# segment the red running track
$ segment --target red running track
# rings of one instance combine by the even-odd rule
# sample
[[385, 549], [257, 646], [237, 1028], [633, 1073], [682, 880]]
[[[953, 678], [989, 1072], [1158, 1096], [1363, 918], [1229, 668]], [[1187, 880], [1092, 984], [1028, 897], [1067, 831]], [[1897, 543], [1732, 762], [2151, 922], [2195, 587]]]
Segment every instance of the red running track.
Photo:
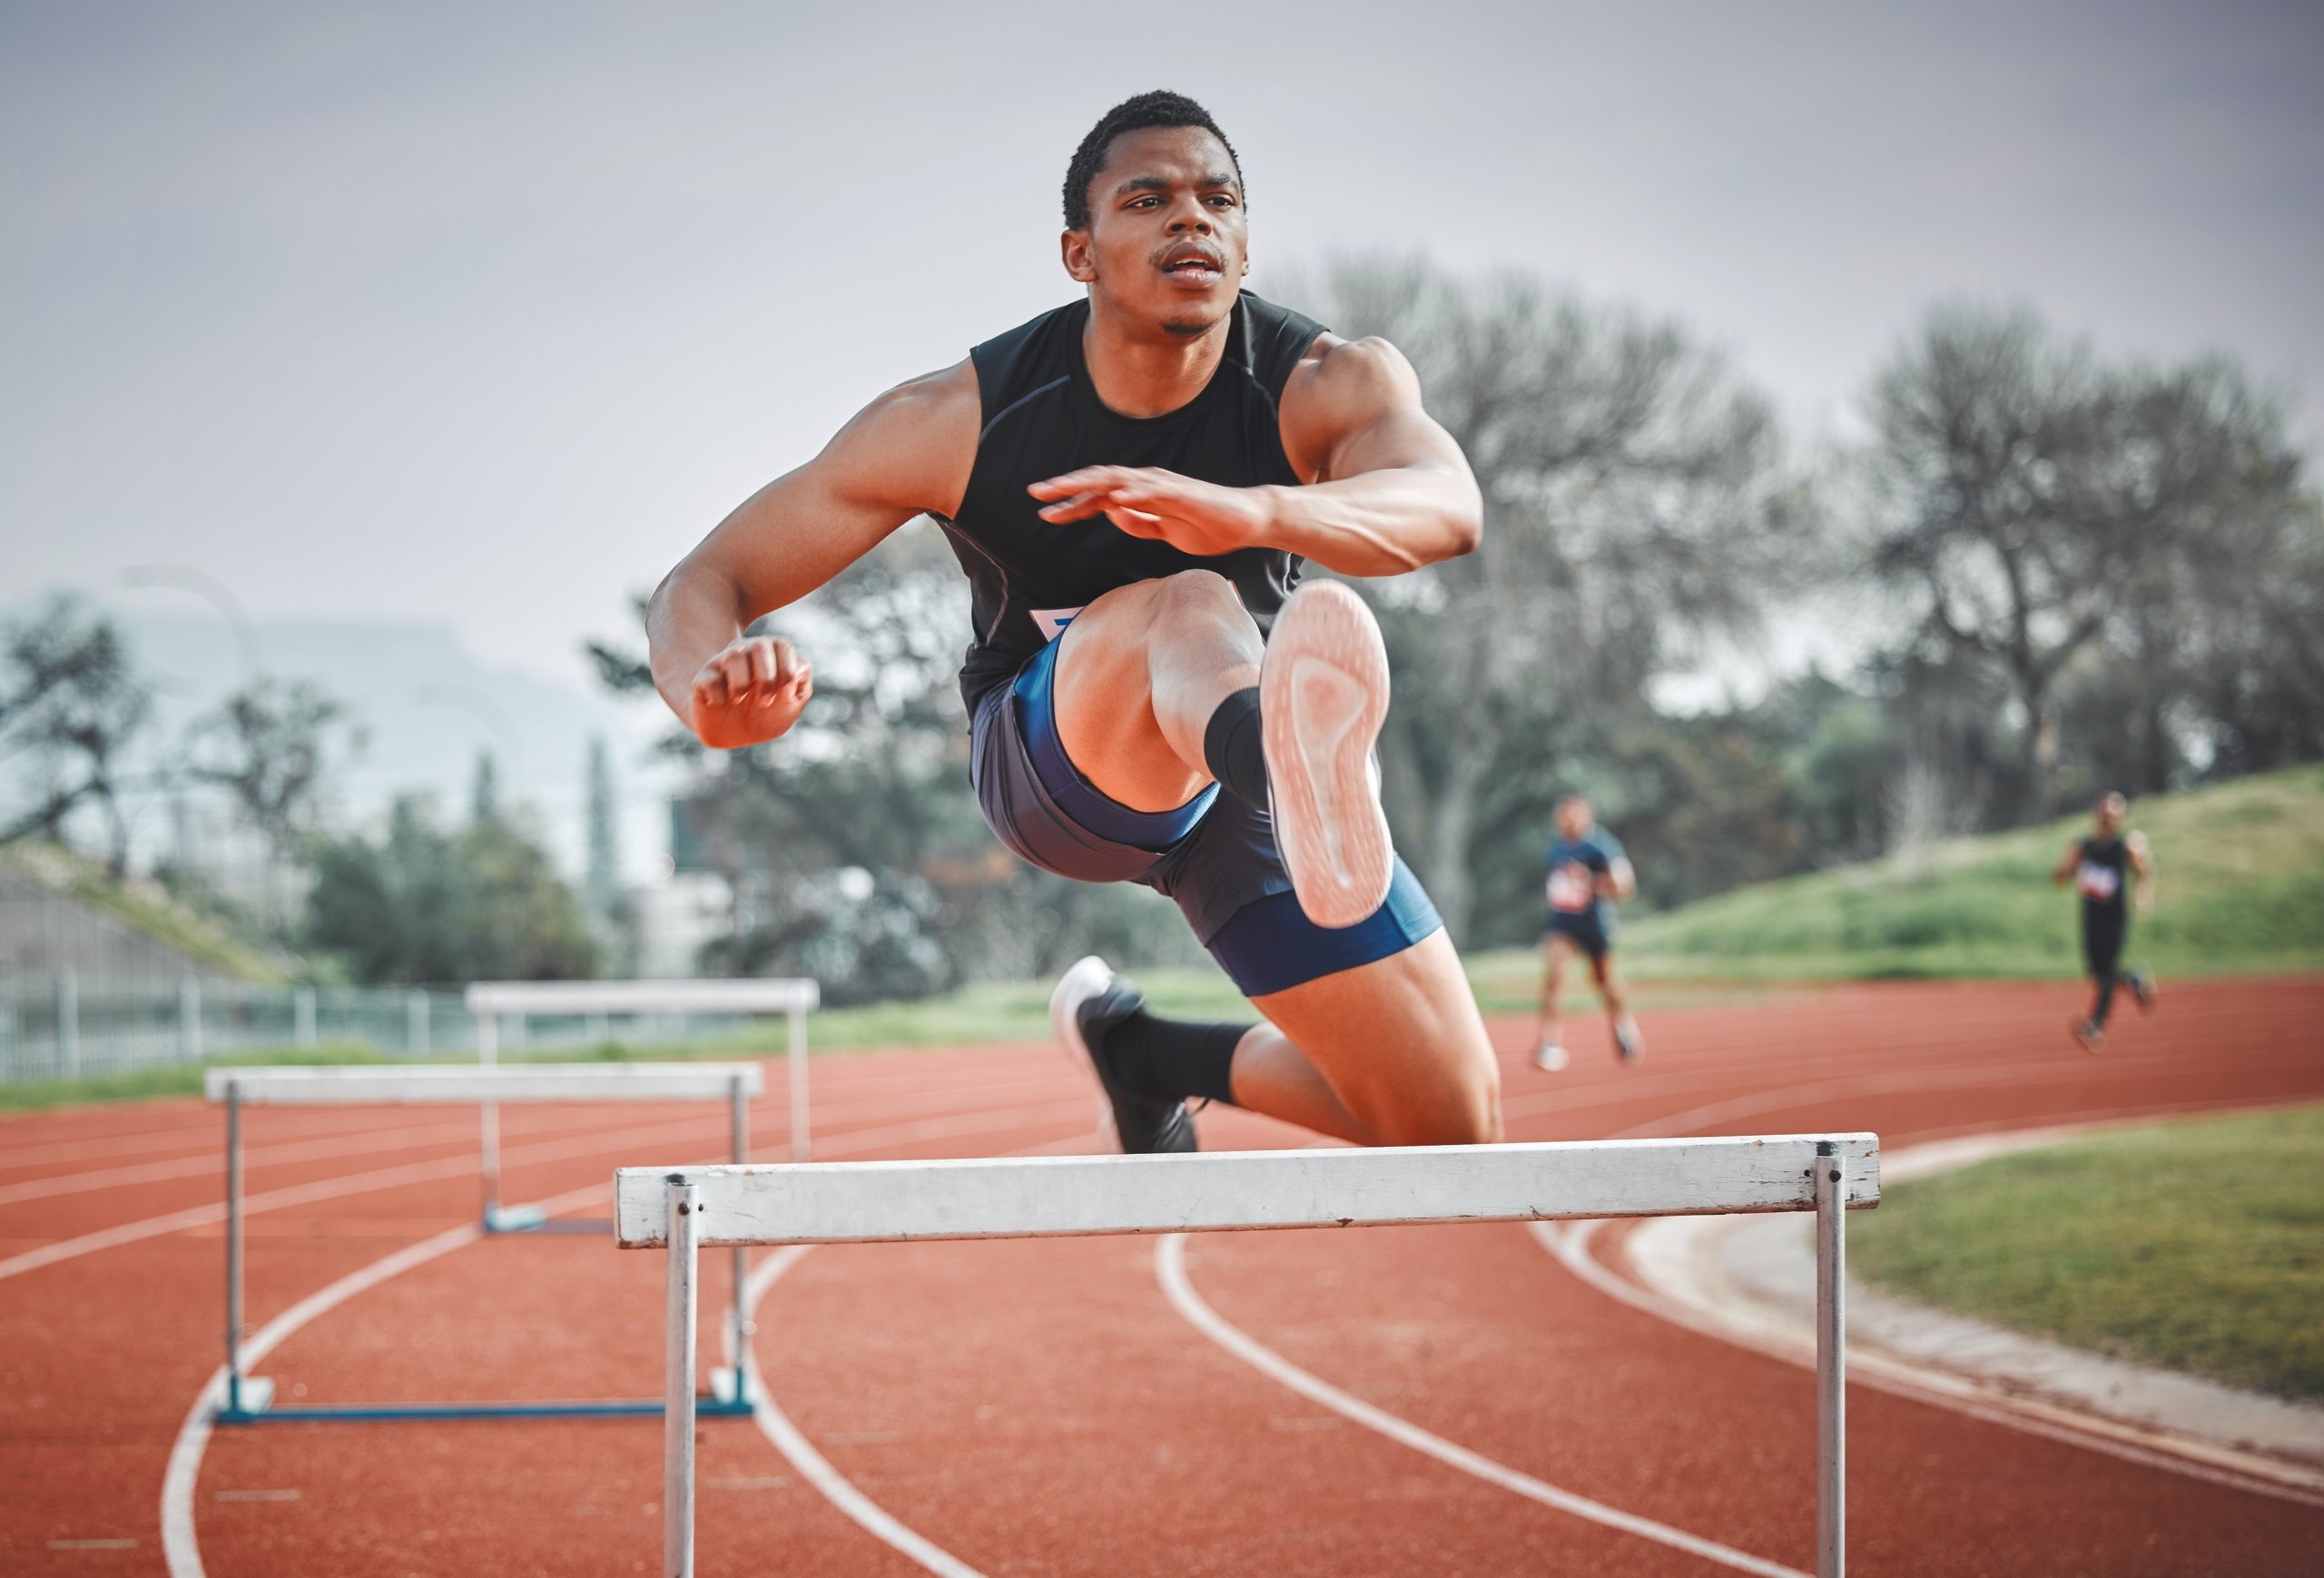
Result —
[[[1555, 1508], [1434, 1459], [1288, 1389], [1206, 1336], [1165, 1294], [1152, 1239], [823, 1248], [790, 1264], [760, 1307], [755, 1354], [777, 1403], [835, 1471], [961, 1573], [1717, 1574], [1739, 1568]], [[1192, 1292], [1227, 1323], [1334, 1389], [1535, 1481], [1777, 1568], [1812, 1567], [1812, 1375], [1643, 1314], [1575, 1277], [1520, 1226], [1203, 1237], [1185, 1246]], [[1623, 1069], [1586, 1036], [1569, 1073], [1539, 1075], [1521, 1061], [1522, 1024], [1499, 1025], [1512, 1139], [1873, 1129], [1891, 1146], [1965, 1130], [2324, 1098], [2324, 981], [2181, 985], [2154, 1018], [2125, 1020], [2102, 1059], [2068, 1043], [2069, 988], [1921, 985], [1843, 988], [1654, 1015], [1649, 1061]], [[174, 1445], [218, 1361], [223, 1317], [217, 1112], [179, 1101], [33, 1116], [0, 1122], [0, 1572], [164, 1573], [163, 1488]], [[189, 1466], [174, 1571], [235, 1574], [649, 1573], [658, 1565], [659, 1423], [280, 1425], [214, 1434]], [[2314, 1573], [2324, 1569], [2324, 1506], [2113, 1455], [1862, 1386], [1850, 1391], [1851, 1558], [1858, 1573]], [[258, 1368], [304, 1403], [658, 1395], [662, 1258], [581, 1236], [460, 1240], [298, 1327]], [[473, 1123], [437, 1109], [252, 1112], [250, 1119], [250, 1321], [261, 1327], [317, 1291], [471, 1218], [476, 1204]], [[818, 1058], [818, 1155], [939, 1156], [1088, 1147], [1091, 1093], [1049, 1047]], [[699, 1556], [703, 1573], [911, 1573], [926, 1571], [846, 1516], [744, 1420], [702, 1424]], [[724, 1113], [539, 1107], [504, 1111], [508, 1198], [601, 1197], [612, 1165], [715, 1159]], [[1213, 1110], [1201, 1120], [1213, 1149], [1301, 1144], [1305, 1136], [1244, 1113]], [[755, 1133], [786, 1132], [780, 1090], [753, 1113]]]

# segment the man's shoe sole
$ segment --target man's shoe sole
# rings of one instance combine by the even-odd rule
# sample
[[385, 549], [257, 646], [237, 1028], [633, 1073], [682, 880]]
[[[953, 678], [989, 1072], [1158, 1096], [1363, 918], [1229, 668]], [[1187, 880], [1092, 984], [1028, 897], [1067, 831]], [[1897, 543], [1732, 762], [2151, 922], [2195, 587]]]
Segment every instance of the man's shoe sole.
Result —
[[1353, 592], [1331, 581], [1303, 586], [1285, 605], [1271, 632], [1260, 678], [1263, 737], [1278, 844], [1301, 909], [1319, 927], [1343, 929], [1365, 920], [1384, 902], [1393, 875], [1393, 845], [1371, 769], [1371, 753], [1387, 710], [1390, 684], [1384, 645], [1369, 610]]

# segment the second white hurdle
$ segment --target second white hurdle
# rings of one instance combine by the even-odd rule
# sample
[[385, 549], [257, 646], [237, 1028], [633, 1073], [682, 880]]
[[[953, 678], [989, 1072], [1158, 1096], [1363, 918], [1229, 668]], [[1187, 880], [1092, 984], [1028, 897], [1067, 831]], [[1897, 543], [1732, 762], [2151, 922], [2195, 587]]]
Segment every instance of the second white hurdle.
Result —
[[1017, 1159], [620, 1169], [615, 1174], [615, 1239], [620, 1248], [667, 1248], [665, 1568], [667, 1578], [690, 1578], [694, 1571], [694, 1425], [699, 1249], [713, 1247], [1154, 1233], [1813, 1210], [1817, 1218], [1818, 1578], [1841, 1578], [1845, 1566], [1844, 1211], [1878, 1204], [1878, 1139], [1856, 1133], [1457, 1147]]
[[[478, 1063], [497, 1065], [503, 1015], [609, 1016], [615, 1014], [783, 1014], [788, 1021], [787, 1060], [792, 1161], [810, 1160], [810, 1140], [806, 1016], [820, 1006], [819, 984], [812, 979], [701, 979], [665, 981], [478, 981], [466, 988], [465, 1005], [475, 1018]], [[538, 1215], [521, 1207], [507, 1208], [498, 1198], [498, 1130], [497, 1105], [487, 1100], [480, 1110], [484, 1188], [483, 1224], [487, 1232], [522, 1230], [541, 1225]]]
[[[241, 1366], [243, 1312], [242, 1109], [246, 1106], [470, 1104], [487, 1102], [727, 1102], [733, 1153], [739, 1163], [749, 1155], [747, 1101], [764, 1088], [762, 1069], [755, 1063], [532, 1065], [501, 1068], [460, 1065], [214, 1068], [205, 1077], [206, 1098], [226, 1109], [226, 1181], [227, 1376], [224, 1401], [214, 1419], [224, 1425], [287, 1421], [598, 1416], [660, 1414], [661, 1400], [371, 1405], [275, 1409], [271, 1381], [244, 1375]], [[714, 1376], [713, 1395], [700, 1411], [734, 1415], [750, 1413], [744, 1356], [750, 1331], [745, 1293], [748, 1249], [734, 1250], [733, 1366]], [[687, 1405], [690, 1418], [697, 1404], [690, 1393]]]

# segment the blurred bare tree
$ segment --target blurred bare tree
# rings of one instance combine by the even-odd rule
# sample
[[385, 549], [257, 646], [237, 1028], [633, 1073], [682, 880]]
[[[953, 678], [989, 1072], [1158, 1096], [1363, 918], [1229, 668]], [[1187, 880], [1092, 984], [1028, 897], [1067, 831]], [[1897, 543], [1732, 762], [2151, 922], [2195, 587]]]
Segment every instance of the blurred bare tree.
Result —
[[1678, 325], [1556, 292], [1526, 275], [1463, 276], [1415, 259], [1354, 258], [1277, 290], [1344, 337], [1380, 335], [1399, 346], [1419, 371], [1429, 409], [1463, 447], [1486, 496], [1487, 527], [1478, 553], [1365, 587], [1384, 616], [1397, 688], [1381, 757], [1398, 845], [1420, 870], [1456, 939], [1471, 934], [1481, 865], [1505, 871], [1511, 839], [1542, 821], [1579, 749], [1602, 741], [1612, 719], [1644, 708], [1648, 684], [1699, 655], [1706, 638], [1750, 636], [1770, 598], [1816, 566], [1817, 523], [1805, 489], [1785, 466], [1777, 422], [1768, 401]]
[[342, 704], [311, 682], [259, 675], [194, 722], [189, 733], [184, 775], [222, 791], [265, 843], [269, 856], [265, 875], [265, 924], [279, 935], [287, 933], [294, 918], [287, 881], [302, 854], [301, 843], [313, 830], [333, 767], [360, 750], [364, 736]]
[[130, 828], [122, 805], [126, 753], [150, 720], [151, 695], [113, 621], [88, 612], [74, 599], [59, 596], [30, 619], [0, 629], [0, 760], [21, 754], [31, 766], [31, 802], [0, 825], [0, 844], [32, 835], [62, 842], [65, 821], [84, 804], [94, 804], [105, 819], [108, 873], [118, 880], [127, 870]]
[[[1875, 433], [1866, 458], [1866, 561], [1873, 577], [1909, 610], [1914, 630], [1905, 646], [1931, 666], [1986, 667], [2005, 679], [2014, 705], [2016, 757], [2005, 819], [2031, 820], [2086, 784], [2062, 781], [2063, 703], [2077, 691], [2108, 696], [2085, 721], [2099, 734], [2108, 763], [2139, 788], [2163, 788], [2195, 718], [2171, 719], [2173, 704], [2217, 686], [2227, 669], [2249, 671], [2250, 613], [2260, 609], [2271, 660], [2315, 675], [2313, 568], [2298, 566], [2315, 518], [2280, 404], [2255, 393], [2236, 367], [2214, 359], [2169, 370], [2102, 363], [2082, 344], [2063, 342], [2030, 312], [1943, 309], [1876, 378], [1867, 412]], [[2089, 765], [2094, 741], [2083, 740], [2074, 754]]]

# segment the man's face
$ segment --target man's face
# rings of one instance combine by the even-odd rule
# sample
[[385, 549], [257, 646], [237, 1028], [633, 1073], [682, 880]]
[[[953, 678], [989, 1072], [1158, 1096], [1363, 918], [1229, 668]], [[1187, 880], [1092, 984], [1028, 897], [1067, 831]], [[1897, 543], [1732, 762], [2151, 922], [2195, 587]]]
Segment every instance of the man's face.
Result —
[[1061, 248], [1068, 274], [1103, 293], [1116, 309], [1172, 334], [1195, 338], [1229, 315], [1247, 269], [1246, 212], [1233, 160], [1220, 139], [1201, 128], [1156, 128], [1117, 136], [1088, 193], [1092, 219], [1087, 230], [1065, 232]]
[[1570, 839], [1579, 839], [1588, 833], [1592, 824], [1590, 808], [1586, 802], [1570, 800], [1561, 804], [1556, 810], [1557, 824], [1562, 835]]
[[2102, 837], [2111, 837], [2121, 826], [2126, 809], [2125, 804], [2118, 798], [2111, 796], [2099, 803], [2095, 809], [2094, 819], [2097, 833]]

